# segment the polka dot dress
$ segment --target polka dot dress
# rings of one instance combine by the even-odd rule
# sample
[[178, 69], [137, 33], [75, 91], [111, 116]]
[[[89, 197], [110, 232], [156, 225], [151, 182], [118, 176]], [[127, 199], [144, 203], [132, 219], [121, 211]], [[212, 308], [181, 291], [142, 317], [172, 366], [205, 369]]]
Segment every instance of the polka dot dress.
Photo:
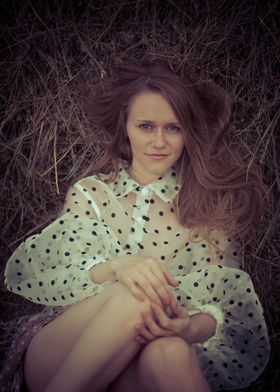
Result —
[[240, 250], [237, 243], [221, 231], [213, 233], [213, 239], [217, 245], [217, 249], [207, 243], [197, 234], [195, 241], [189, 241], [189, 230], [178, 223], [173, 205], [173, 201], [179, 189], [178, 180], [175, 167], [154, 182], [145, 186], [140, 185], [128, 175], [125, 165], [122, 161], [116, 181], [106, 183], [98, 176], [91, 176], [79, 181], [69, 190], [63, 210], [60, 216], [40, 233], [29, 238], [20, 245], [8, 261], [5, 272], [5, 284], [9, 290], [37, 303], [46, 305], [48, 309], [69, 306], [101, 291], [108, 283], [98, 284], [91, 281], [90, 270], [96, 263], [105, 262], [122, 255], [129, 254], [153, 257], [161, 261], [179, 282], [179, 286], [173, 290], [178, 302], [188, 310], [190, 315], [201, 312], [210, 314], [215, 318], [217, 325], [215, 334], [207, 341], [201, 344], [193, 344], [193, 348], [197, 354], [200, 365], [213, 391], [244, 388], [257, 379], [265, 367], [269, 357], [269, 342], [262, 307], [255, 292], [249, 275], [240, 269]]

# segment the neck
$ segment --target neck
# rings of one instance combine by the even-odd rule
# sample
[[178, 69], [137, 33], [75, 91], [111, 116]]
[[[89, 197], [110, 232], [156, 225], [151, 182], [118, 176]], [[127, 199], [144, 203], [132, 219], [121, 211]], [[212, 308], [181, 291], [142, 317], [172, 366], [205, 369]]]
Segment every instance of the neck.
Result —
[[131, 166], [127, 168], [127, 172], [135, 181], [141, 185], [146, 185], [152, 182], [158, 178], [157, 176], [148, 178], [147, 177], [143, 175], [132, 167], [132, 164]]

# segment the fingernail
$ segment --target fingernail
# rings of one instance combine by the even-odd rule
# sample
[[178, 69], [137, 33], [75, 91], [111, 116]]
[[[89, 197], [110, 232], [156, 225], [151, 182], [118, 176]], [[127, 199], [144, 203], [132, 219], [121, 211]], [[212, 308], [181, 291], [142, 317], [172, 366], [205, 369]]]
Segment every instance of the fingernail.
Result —
[[139, 343], [144, 344], [145, 342], [145, 340], [139, 336], [138, 336], [135, 338]]

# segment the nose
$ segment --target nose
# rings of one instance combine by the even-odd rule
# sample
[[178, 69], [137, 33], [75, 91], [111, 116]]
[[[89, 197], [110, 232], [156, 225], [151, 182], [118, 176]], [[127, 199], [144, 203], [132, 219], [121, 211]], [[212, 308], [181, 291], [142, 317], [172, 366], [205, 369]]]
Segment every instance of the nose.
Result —
[[157, 148], [158, 149], [164, 148], [165, 144], [165, 136], [163, 131], [164, 130], [160, 128], [156, 129], [156, 130], [154, 134], [153, 143], [153, 147]]

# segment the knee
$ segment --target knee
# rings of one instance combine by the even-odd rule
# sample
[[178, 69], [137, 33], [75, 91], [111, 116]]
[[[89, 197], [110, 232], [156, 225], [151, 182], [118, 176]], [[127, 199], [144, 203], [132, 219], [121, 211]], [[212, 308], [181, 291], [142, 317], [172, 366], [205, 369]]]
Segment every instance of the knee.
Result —
[[176, 376], [176, 372], [186, 371], [191, 370], [198, 366], [198, 363], [195, 354], [188, 343], [179, 337], [163, 337], [155, 340], [148, 344], [141, 353], [140, 366], [149, 368], [154, 373], [159, 372], [159, 376], [163, 373]]
[[119, 313], [121, 313], [128, 323], [131, 321], [133, 323], [141, 321], [141, 312], [145, 311], [150, 310], [150, 301], [147, 299], [142, 302], [136, 299], [126, 286], [116, 281], [110, 288], [107, 302], [108, 309], [113, 312], [116, 311]]

